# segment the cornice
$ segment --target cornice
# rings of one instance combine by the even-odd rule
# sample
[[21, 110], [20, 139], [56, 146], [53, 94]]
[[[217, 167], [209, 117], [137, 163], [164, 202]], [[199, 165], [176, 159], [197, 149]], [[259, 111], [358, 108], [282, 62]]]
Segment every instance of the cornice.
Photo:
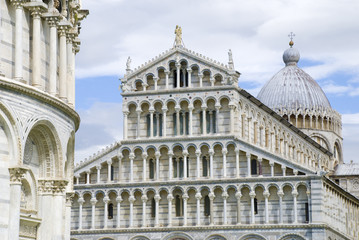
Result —
[[55, 108], [59, 110], [73, 120], [75, 125], [75, 132], [79, 127], [80, 121], [80, 117], [76, 111], [70, 107], [63, 101], [47, 93], [32, 86], [4, 77], [0, 77], [0, 89], [5, 89], [16, 93], [20, 93], [38, 100], [44, 104], [48, 105]]

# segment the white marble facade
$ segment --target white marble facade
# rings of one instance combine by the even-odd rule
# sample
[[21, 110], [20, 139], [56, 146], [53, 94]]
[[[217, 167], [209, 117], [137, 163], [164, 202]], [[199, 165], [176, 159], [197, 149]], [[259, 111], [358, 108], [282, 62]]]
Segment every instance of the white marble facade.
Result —
[[52, 0], [46, 1], [34, 0], [30, 1], [20, 0], [0, 0], [0, 7], [1, 26], [0, 33], [0, 97], [0, 187], [1, 191], [0, 202], [0, 239], [14, 240], [19, 239], [70, 239], [70, 223], [71, 199], [74, 195], [72, 186], [74, 154], [74, 135], [79, 126], [79, 117], [74, 108], [74, 77], [75, 55], [79, 51], [78, 27], [82, 19], [87, 15], [87, 11], [81, 9], [77, 0]]
[[[132, 71], [129, 59], [121, 87], [123, 91], [124, 139], [98, 152], [75, 167], [74, 180], [75, 197], [72, 205], [71, 226], [72, 239], [111, 240], [129, 239], [180, 240], [225, 239], [231, 240], [348, 239], [358, 239], [359, 200], [327, 178], [341, 160], [314, 139], [309, 137], [282, 117], [238, 86], [240, 73], [235, 71], [231, 51], [228, 66], [187, 49], [177, 42], [175, 46]], [[341, 132], [340, 114], [335, 118], [317, 117], [328, 122], [317, 127], [318, 131], [330, 131], [340, 136]]]

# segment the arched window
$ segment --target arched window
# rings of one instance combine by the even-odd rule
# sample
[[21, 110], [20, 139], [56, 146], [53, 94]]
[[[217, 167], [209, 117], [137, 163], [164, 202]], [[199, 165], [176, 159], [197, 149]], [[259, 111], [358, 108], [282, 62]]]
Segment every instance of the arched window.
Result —
[[108, 206], [108, 219], [113, 219], [113, 205], [111, 202]]
[[155, 172], [154, 170], [155, 166], [154, 161], [155, 160], [151, 159], [149, 161], [149, 177], [150, 179], [154, 179], [154, 172]]
[[206, 216], [210, 216], [210, 200], [208, 195], [206, 195], [204, 199], [204, 215]]
[[257, 198], [254, 198], [254, 213], [257, 214], [258, 214], [258, 202]]
[[181, 196], [180, 195], [176, 195], [175, 201], [176, 211], [176, 217], [184, 216], [183, 215], [183, 200]]
[[111, 165], [111, 171], [110, 178], [112, 182], [114, 179], [114, 166]]
[[202, 163], [203, 177], [207, 177], [208, 176], [209, 162], [206, 157], [207, 156], [203, 156], [202, 159]]
[[251, 162], [251, 173], [252, 175], [256, 175], [257, 173], [257, 160], [256, 159], [252, 159]]
[[151, 216], [154, 217], [156, 216], [156, 202], [154, 198], [152, 198], [151, 203]]

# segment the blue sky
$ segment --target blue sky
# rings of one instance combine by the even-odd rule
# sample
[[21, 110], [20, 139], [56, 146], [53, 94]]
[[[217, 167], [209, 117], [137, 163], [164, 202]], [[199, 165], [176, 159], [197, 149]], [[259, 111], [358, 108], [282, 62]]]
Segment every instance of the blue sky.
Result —
[[238, 85], [256, 96], [263, 84], [283, 67], [282, 54], [288, 47], [288, 33], [292, 31], [296, 34], [294, 46], [300, 51], [301, 57], [299, 65], [316, 80], [325, 92], [333, 108], [343, 115], [344, 156], [346, 162], [352, 160], [359, 162], [356, 149], [359, 145], [359, 94], [359, 50], [357, 42], [359, 38], [359, 23], [357, 15], [359, 1], [353, 0], [334, 1], [322, 0], [314, 1], [306, 0], [300, 1], [262, 0], [254, 1], [230, 0], [226, 1], [214, 0], [184, 0], [178, 5], [174, 1], [160, 0], [147, 1], [143, 0], [83, 0], [83, 7], [90, 10], [90, 15], [82, 23], [81, 36], [81, 50], [77, 57], [76, 84], [76, 108], [82, 120], [76, 139], [76, 162], [80, 161], [104, 147], [122, 138], [122, 127], [121, 96], [118, 88], [120, 83], [119, 78], [124, 74], [126, 58], [131, 55], [133, 68], [172, 47], [174, 39], [174, 29], [176, 25], [182, 25], [184, 42], [187, 48], [224, 63], [228, 61], [227, 49], [232, 49], [236, 69], [242, 74]]

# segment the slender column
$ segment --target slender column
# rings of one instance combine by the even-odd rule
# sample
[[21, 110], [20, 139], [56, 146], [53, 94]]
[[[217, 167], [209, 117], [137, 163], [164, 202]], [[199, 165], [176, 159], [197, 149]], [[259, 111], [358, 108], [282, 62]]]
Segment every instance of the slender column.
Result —
[[209, 149], [210, 161], [210, 178], [213, 179], [214, 177], [214, 170], [213, 161], [214, 151], [213, 149]]
[[147, 177], [147, 162], [146, 164], [147, 160], [146, 162], [148, 155], [148, 154], [144, 152], [143, 154], [142, 152], [143, 164], [143, 182], [145, 182]]
[[195, 153], [196, 155], [196, 176], [198, 180], [200, 177], [200, 162], [201, 150], [199, 149], [197, 149]]
[[64, 234], [64, 238], [65, 240], [69, 240], [70, 239], [71, 225], [71, 218], [72, 206], [74, 195], [74, 193], [72, 192], [68, 192], [66, 193], [65, 204], [65, 224], [64, 229], [65, 233]]
[[118, 165], [118, 182], [121, 182], [122, 178], [122, 173], [121, 175], [122, 171], [122, 163], [123, 155], [121, 154], [119, 154], [118, 157], [119, 162], [118, 163], [119, 167]]
[[20, 207], [21, 201], [20, 203], [21, 195], [21, 181], [23, 178], [27, 170], [23, 168], [11, 168], [9, 169], [10, 177], [10, 200], [9, 205], [10, 205], [9, 209], [8, 228], [9, 232], [8, 233], [8, 239], [19, 239], [20, 225]]
[[183, 178], [186, 179], [187, 179], [187, 174], [188, 176], [187, 171], [187, 158], [189, 154], [187, 150], [185, 150], [182, 152], [183, 158], [184, 156], [183, 161]]
[[286, 166], [282, 165], [282, 168], [281, 166], [283, 176], [286, 176]]
[[154, 179], [159, 180], [160, 180], [160, 157], [161, 155], [159, 151], [156, 151], [155, 155], [156, 159], [156, 178]]
[[239, 178], [240, 176], [240, 168], [239, 157], [240, 149], [238, 148], [235, 149], [236, 159], [236, 177]]
[[223, 224], [226, 225], [227, 225], [227, 200], [229, 196], [227, 192], [223, 192], [222, 194], [223, 202]]
[[150, 113], [150, 137], [153, 138], [153, 131], [154, 127], [153, 120], [154, 110], [152, 106], [149, 111]]
[[[16, 9], [15, 12], [16, 17], [15, 18], [15, 75], [14, 77], [16, 80], [24, 82], [22, 70], [23, 66], [23, 6], [22, 1], [14, 1], [12, 2]], [[18, 236], [15, 238], [14, 239], [18, 239]]]
[[116, 198], [117, 206], [117, 228], [120, 228], [121, 226], [121, 203], [123, 200], [121, 196], [120, 195]]
[[259, 170], [259, 177], [263, 177], [262, 167], [262, 163], [263, 159], [259, 157], [257, 158], [259, 159], [257, 159], [259, 167], [258, 166]]
[[160, 115], [159, 113], [156, 113], [156, 134], [155, 134], [158, 138], [160, 135], [160, 117], [159, 119]]
[[219, 103], [218, 105], [215, 106], [216, 110], [216, 114], [215, 129], [217, 135], [221, 134], [219, 132], [219, 111], [221, 107]]
[[213, 134], [214, 133], [213, 124], [213, 111], [209, 111], [209, 121], [210, 129], [209, 130], [210, 134]]
[[188, 107], [189, 111], [189, 136], [192, 136], [193, 132], [193, 110], [194, 108], [192, 104], [191, 103]]
[[266, 190], [263, 194], [263, 195], [265, 199], [265, 223], [268, 224], [269, 222], [269, 214], [268, 203], [268, 199], [270, 195], [270, 193]]
[[226, 178], [227, 176], [227, 163], [226, 156], [228, 152], [227, 148], [223, 148], [222, 150], [223, 162], [223, 178]]
[[159, 194], [157, 194], [154, 196], [155, 202], [155, 227], [159, 227], [159, 203], [160, 199], [161, 199]]
[[274, 177], [274, 162], [272, 161], [271, 160], [269, 164], [270, 164], [271, 173], [271, 177]]
[[108, 204], [110, 200], [108, 196], [105, 196], [103, 200], [104, 202], [104, 228], [105, 230], [108, 226]]
[[177, 174], [177, 178], [179, 178], [180, 174], [179, 160], [179, 158], [176, 158], [176, 164], [177, 168], [176, 166]]
[[147, 91], [148, 84], [145, 82], [143, 84], [143, 91]]
[[130, 182], [133, 182], [134, 178], [133, 177], [133, 161], [135, 157], [134, 153], [130, 153], [129, 157], [130, 161]]
[[73, 107], [74, 107], [75, 101], [75, 84], [74, 71], [75, 51], [73, 47], [74, 34], [68, 34], [67, 37], [67, 82], [66, 80], [67, 84], [66, 83], [67, 91], [66, 89], [68, 103]]
[[176, 74], [177, 72], [177, 88], [180, 88], [180, 70], [181, 72], [180, 66], [181, 66], [178, 62], [176, 65], [177, 70]]
[[188, 194], [186, 193], [185, 192], [182, 196], [183, 202], [183, 208], [184, 214], [183, 213], [184, 217], [183, 215], [184, 221], [183, 226], [187, 226], [187, 202], [189, 198]]
[[154, 77], [153, 79], [154, 83], [154, 87], [155, 89], [153, 90], [157, 91], [158, 89], [158, 82], [159, 78], [158, 77]]
[[59, 97], [64, 101], [68, 100], [67, 99], [67, 58], [66, 37], [66, 27], [60, 25], [59, 30]]
[[78, 174], [75, 175], [76, 181], [76, 185], [79, 185], [79, 181], [80, 175]]
[[86, 184], [90, 184], [90, 176], [91, 170], [87, 170], [86, 173], [87, 174], [86, 177]]
[[163, 108], [162, 109], [163, 116], [162, 129], [163, 127], [162, 132], [163, 137], [166, 137], [167, 135], [167, 108], [165, 107]]
[[251, 199], [251, 224], [255, 224], [255, 218], [254, 203], [254, 199], [256, 195], [254, 191], [251, 191], [249, 195]]
[[[53, 186], [53, 202], [52, 200], [53, 207], [53, 211], [50, 211], [50, 216], [52, 217], [48, 218], [44, 217], [43, 221], [48, 223], [51, 218], [54, 220], [56, 219], [56, 224], [52, 226], [52, 239], [56, 240], [63, 239], [64, 229], [64, 220], [63, 216], [64, 212], [64, 204], [66, 199], [65, 194], [65, 189], [67, 184], [67, 180], [54, 180], [53, 182], [52, 180]], [[44, 229], [48, 230], [45, 225], [43, 229], [44, 231]]]
[[130, 210], [129, 223], [129, 227], [133, 227], [133, 216], [134, 218], [133, 213], [133, 204], [135, 201], [135, 197], [131, 194], [129, 198], [130, 206]]
[[173, 151], [169, 151], [168, 153], [169, 159], [169, 180], [172, 180], [173, 176], [173, 160], [172, 162], [173, 156]]
[[202, 87], [203, 85], [203, 74], [198, 74], [199, 80], [199, 87]]
[[186, 126], [185, 115], [185, 111], [182, 111], [182, 120], [183, 118], [182, 125], [183, 131], [182, 135], [186, 135]]
[[137, 114], [137, 139], [141, 138], [140, 137], [140, 119], [142, 110], [140, 109], [138, 109], [136, 110]]
[[111, 171], [112, 161], [110, 158], [108, 161], [107, 159], [108, 171], [108, 177], [107, 182], [110, 183], [111, 181]]
[[240, 190], [236, 192], [235, 196], [237, 200], [237, 225], [240, 225], [241, 223], [241, 199], [242, 195], [240, 191]]
[[282, 224], [283, 222], [283, 210], [282, 199], [284, 195], [285, 194], [281, 191], [280, 190], [277, 194], [279, 198], [279, 223]]
[[207, 107], [206, 106], [202, 106], [202, 129], [203, 133], [201, 134], [205, 135], [207, 134], [206, 117], [206, 111]]
[[78, 200], [79, 206], [79, 225], [78, 229], [81, 230], [82, 230], [82, 221], [83, 223], [82, 218], [82, 214], [83, 216], [82, 212], [83, 208], [83, 203], [85, 202], [83, 198], [81, 196]]
[[192, 86], [192, 80], [191, 79], [192, 69], [190, 68], [187, 69], [188, 75], [188, 87], [191, 88]]
[[246, 154], [247, 162], [247, 177], [251, 177], [251, 154], [247, 152]]
[[229, 105], [230, 111], [230, 134], [234, 134], [234, 110], [235, 106], [233, 102], [232, 101]]
[[212, 192], [210, 192], [208, 196], [210, 200], [210, 225], [214, 225], [214, 215], [213, 210], [214, 206], [213, 203], [215, 196], [216, 195]]
[[42, 89], [41, 78], [41, 71], [40, 73], [41, 65], [41, 59], [40, 55], [41, 51], [40, 47], [41, 41], [40, 36], [41, 38], [40, 27], [41, 29], [41, 24], [40, 13], [41, 15], [40, 9], [35, 7], [35, 8], [30, 9], [32, 10], [31, 14], [33, 18], [33, 28], [32, 45], [33, 49], [32, 54], [32, 85], [40, 89]]
[[50, 18], [48, 19], [49, 29], [50, 27], [49, 46], [50, 49], [49, 54], [49, 93], [54, 96], [57, 94], [57, 43], [57, 31], [56, 22], [57, 22], [55, 18]]
[[165, 81], [165, 88], [168, 89], [169, 85], [169, 74], [170, 72], [169, 71], [165, 71], [166, 80]]
[[214, 86], [215, 79], [212, 77], [210, 77], [211, 88], [212, 87]]
[[123, 115], [124, 119], [123, 124], [123, 131], [124, 129], [123, 135], [124, 139], [127, 139], [128, 137], [128, 117], [129, 111], [123, 111]]
[[306, 195], [307, 193], [308, 205], [308, 213], [309, 217], [308, 221], [309, 219], [308, 223], [311, 223], [312, 221], [312, 217], [311, 212], [312, 214], [311, 206], [312, 208], [311, 201], [311, 194], [310, 190], [307, 190]]
[[96, 166], [97, 172], [97, 179], [96, 183], [100, 183], [100, 179], [101, 173], [100, 174], [101, 170], [101, 165], [97, 165], [99, 166]]
[[141, 199], [142, 201], [142, 227], [147, 227], [146, 218], [146, 203], [148, 199], [149, 198], [145, 195], [142, 195]]
[[297, 190], [293, 190], [295, 191], [292, 191], [293, 201], [294, 217], [294, 219], [293, 223], [297, 223], [298, 221], [297, 203], [297, 200], [298, 194]]
[[176, 114], [176, 135], [179, 136], [180, 136], [180, 111], [181, 109], [179, 105], [178, 104], [175, 108]]
[[167, 196], [168, 204], [168, 227], [172, 226], [172, 201], [174, 198], [172, 194], [170, 194]]
[[197, 226], [201, 225], [200, 218], [200, 201], [202, 197], [200, 192], [197, 192], [195, 196], [196, 200], [196, 211], [197, 209], [196, 214], [197, 221], [196, 224]]
[[91, 209], [91, 229], [95, 229], [95, 216], [97, 199], [94, 197], [92, 197], [90, 201], [91, 203], [92, 208]]

